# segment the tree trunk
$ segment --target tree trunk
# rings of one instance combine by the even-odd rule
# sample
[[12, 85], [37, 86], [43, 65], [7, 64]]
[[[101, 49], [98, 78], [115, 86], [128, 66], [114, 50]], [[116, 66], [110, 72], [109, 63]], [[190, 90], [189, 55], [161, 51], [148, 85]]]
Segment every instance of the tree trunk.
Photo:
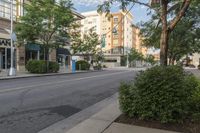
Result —
[[161, 66], [167, 66], [168, 62], [168, 57], [167, 59], [168, 55], [167, 57], [168, 53], [168, 38], [169, 34], [167, 28], [168, 27], [163, 26], [162, 35], [161, 33], [160, 48], [160, 62]]
[[162, 24], [162, 30], [160, 42], [160, 65], [163, 66], [167, 66], [168, 62], [167, 58], [168, 52], [168, 41], [169, 33], [168, 29], [167, 16], [167, 2], [166, 0], [162, 0], [161, 4], [162, 8], [161, 18]]

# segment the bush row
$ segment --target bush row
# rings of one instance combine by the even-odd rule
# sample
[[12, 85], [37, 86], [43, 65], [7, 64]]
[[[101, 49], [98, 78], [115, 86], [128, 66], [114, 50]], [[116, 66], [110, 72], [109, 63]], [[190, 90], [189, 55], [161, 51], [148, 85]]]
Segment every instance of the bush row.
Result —
[[81, 60], [79, 61], [77, 61], [76, 64], [76, 70], [89, 70], [90, 69], [90, 65], [87, 61]]
[[165, 67], [157, 66], [140, 73], [136, 78], [135, 81], [128, 83], [122, 83], [120, 89], [120, 98], [119, 96], [120, 103], [120, 107], [123, 113], [124, 113], [130, 117], [136, 117], [140, 119], [151, 120], [157, 120], [163, 123], [174, 122], [182, 122], [187, 119], [196, 120], [200, 120], [200, 84], [199, 80], [192, 75], [184, 71], [181, 67], [177, 66], [169, 66]]
[[42, 60], [32, 60], [28, 61], [26, 65], [26, 69], [31, 73], [57, 73], [59, 70], [59, 64], [55, 62], [47, 61], [49, 62]]

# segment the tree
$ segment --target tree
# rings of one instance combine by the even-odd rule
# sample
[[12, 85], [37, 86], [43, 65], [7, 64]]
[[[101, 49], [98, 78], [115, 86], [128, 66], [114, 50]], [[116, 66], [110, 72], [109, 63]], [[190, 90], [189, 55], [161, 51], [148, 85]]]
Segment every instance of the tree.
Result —
[[101, 64], [104, 60], [104, 56], [102, 50], [100, 49], [99, 48], [93, 57], [93, 64], [94, 62], [96, 66], [101, 66]]
[[86, 59], [89, 59], [89, 56], [93, 56], [98, 52], [99, 38], [99, 37], [97, 33], [92, 30], [94, 29], [90, 29], [88, 33], [83, 35], [83, 37], [81, 40], [80, 34], [77, 33], [78, 36], [77, 37], [72, 44], [71, 48], [73, 52], [73, 54], [80, 54], [88, 58]]
[[[16, 24], [15, 30], [17, 34], [19, 41], [24, 43], [24, 39], [28, 42], [32, 42], [36, 43], [41, 44], [44, 49], [44, 60], [48, 60], [49, 50], [67, 42], [68, 34], [67, 28], [75, 21], [73, 14], [71, 10], [73, 5], [72, 4], [70, 0], [59, 0], [61, 1], [57, 2], [54, 0], [30, 0], [29, 3], [24, 5], [25, 12], [24, 16], [20, 17], [19, 21], [20, 22]], [[46, 52], [48, 54], [45, 56]]]
[[[191, 7], [185, 15], [185, 16], [182, 20], [175, 28], [171, 33], [169, 37], [169, 43], [168, 54], [169, 64], [173, 65], [175, 61], [179, 61], [182, 57], [191, 53], [200, 52], [200, 38], [199, 33], [200, 29], [199, 25], [200, 9], [196, 7], [200, 7], [200, 4], [194, 6], [192, 5]], [[144, 36], [143, 44], [148, 47], [152, 47], [159, 48], [159, 44], [160, 36], [156, 36], [159, 34], [161, 34], [162, 30], [161, 26], [156, 27], [156, 24], [153, 18], [152, 19], [144, 24], [143, 25], [141, 30], [142, 36]]]
[[131, 3], [135, 4], [139, 4], [143, 6], [145, 6], [151, 9], [151, 12], [153, 9], [153, 13], [156, 14], [157, 18], [154, 19], [159, 19], [158, 24], [158, 25], [161, 24], [160, 44], [160, 64], [164, 66], [168, 65], [167, 64], [168, 49], [168, 45], [169, 37], [171, 33], [187, 11], [192, 1], [193, 3], [198, 1], [193, 0], [164, 0], [156, 1], [156, 4], [154, 0], [152, 1], [151, 5], [146, 2], [142, 2], [139, 0], [111, 0], [109, 1], [105, 1], [103, 5], [99, 6], [99, 10], [101, 11], [110, 12], [110, 8], [113, 2], [116, 1], [120, 2], [121, 4], [122, 9], [124, 9], [125, 10], [127, 5], [128, 5]]
[[146, 61], [144, 62], [151, 63], [149, 64], [154, 65], [156, 63], [155, 58], [153, 55], [147, 55], [147, 56], [144, 60]]
[[129, 54], [128, 57], [129, 62], [132, 63], [136, 61], [140, 61], [144, 60], [144, 58], [143, 54], [138, 52], [134, 49], [131, 49]]

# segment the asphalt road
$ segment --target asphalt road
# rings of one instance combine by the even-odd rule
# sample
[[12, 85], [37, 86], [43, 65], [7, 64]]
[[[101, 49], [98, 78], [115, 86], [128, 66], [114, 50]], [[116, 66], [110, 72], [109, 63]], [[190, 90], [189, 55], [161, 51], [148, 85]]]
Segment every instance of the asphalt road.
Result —
[[88, 73], [75, 74], [55, 76], [41, 77], [25, 78], [21, 79], [1, 80], [0, 83], [0, 133], [36, 133], [41, 130], [82, 110], [116, 93], [118, 90], [119, 85], [121, 81], [128, 81], [133, 80], [136, 74], [134, 71], [126, 70], [110, 70], [108, 71], [104, 71]]

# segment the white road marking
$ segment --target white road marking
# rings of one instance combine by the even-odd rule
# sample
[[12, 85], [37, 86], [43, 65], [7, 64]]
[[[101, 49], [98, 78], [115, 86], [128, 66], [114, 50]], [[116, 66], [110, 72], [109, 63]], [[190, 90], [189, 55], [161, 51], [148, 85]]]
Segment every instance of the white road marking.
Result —
[[70, 80], [66, 80], [54, 82], [47, 83], [34, 85], [21, 87], [8, 89], [2, 89], [1, 88], [0, 93], [3, 93], [13, 91], [21, 90], [29, 88], [37, 87], [42, 86], [49, 85], [53, 84], [51, 85], [55, 84], [67, 82], [76, 81], [87, 79], [95, 78], [107, 76], [110, 76], [119, 74], [131, 72], [129, 71], [124, 71], [122, 72], [113, 73], [109, 74], [105, 74], [93, 76], [81, 78], [72, 79]]

